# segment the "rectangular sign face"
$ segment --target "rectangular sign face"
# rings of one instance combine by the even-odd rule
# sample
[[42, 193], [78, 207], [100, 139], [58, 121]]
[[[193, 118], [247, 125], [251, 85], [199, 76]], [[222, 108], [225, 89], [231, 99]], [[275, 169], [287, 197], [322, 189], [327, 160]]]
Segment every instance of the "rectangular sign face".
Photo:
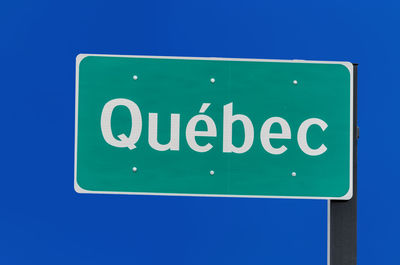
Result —
[[82, 55], [77, 56], [76, 70], [75, 191], [82, 193], [97, 193], [253, 197], [328, 199], [350, 199], [352, 195], [353, 89], [353, 65], [347, 62], [289, 61], [241, 59], [92, 55]]

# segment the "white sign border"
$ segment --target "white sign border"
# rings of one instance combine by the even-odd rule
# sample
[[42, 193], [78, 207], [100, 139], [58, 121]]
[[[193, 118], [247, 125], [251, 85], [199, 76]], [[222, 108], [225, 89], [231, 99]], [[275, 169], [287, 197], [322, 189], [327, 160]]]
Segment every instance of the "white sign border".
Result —
[[[100, 194], [140, 195], [174, 196], [208, 197], [225, 197], [248, 198], [259, 198], [292, 199], [305, 199], [328, 200], [350, 200], [353, 195], [353, 133], [354, 129], [353, 122], [353, 97], [354, 93], [353, 80], [353, 64], [349, 62], [335, 61], [323, 61], [301, 60], [281, 60], [259, 59], [231, 58], [209, 57], [188, 57], [166, 56], [153, 56], [131, 55], [90, 54], [78, 54], [76, 58], [75, 108], [75, 136], [74, 159], [74, 188], [77, 193]], [[304, 63], [323, 64], [335, 64], [344, 65], [349, 70], [350, 78], [350, 137], [349, 141], [350, 149], [350, 171], [349, 173], [350, 177], [349, 190], [344, 196], [338, 197], [318, 197], [296, 196], [273, 196], [251, 195], [237, 195], [215, 194], [194, 194], [172, 193], [133, 192], [107, 191], [94, 191], [86, 190], [80, 187], [77, 181], [77, 169], [78, 127], [78, 114], [79, 92], [79, 67], [82, 60], [88, 56], [105, 57], [143, 58], [162, 59], [198, 60], [221, 61], [239, 61], [262, 62]]]

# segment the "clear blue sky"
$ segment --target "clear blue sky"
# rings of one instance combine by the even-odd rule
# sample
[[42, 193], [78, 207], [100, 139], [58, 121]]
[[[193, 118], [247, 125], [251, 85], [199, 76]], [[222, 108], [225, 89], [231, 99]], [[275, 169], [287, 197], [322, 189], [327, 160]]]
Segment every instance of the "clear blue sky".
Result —
[[313, 265], [326, 264], [326, 202], [300, 200], [121, 196], [76, 194], [73, 188], [75, 58], [78, 53], [95, 53], [137, 55], [203, 56], [283, 59], [339, 60], [359, 63], [358, 105], [360, 132], [358, 168], [359, 187], [358, 200], [358, 252], [359, 264], [398, 264], [399, 213], [398, 192], [400, 184], [399, 155], [399, 91], [400, 3], [396, 1], [187, 1], [3, 1], [0, 5], [0, 25], [1, 135], [0, 249], [0, 264], [97, 264], [220, 264], [296, 264]]

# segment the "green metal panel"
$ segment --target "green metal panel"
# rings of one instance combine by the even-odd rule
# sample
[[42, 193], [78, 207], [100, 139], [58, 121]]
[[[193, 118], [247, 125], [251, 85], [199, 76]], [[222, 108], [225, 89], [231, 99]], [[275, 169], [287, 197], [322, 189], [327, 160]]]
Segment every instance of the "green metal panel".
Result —
[[[96, 192], [209, 195], [347, 199], [351, 198], [352, 86], [352, 67], [350, 63], [221, 59], [80, 55], [77, 59], [77, 95], [75, 169], [75, 189], [80, 192]], [[116, 99], [125, 99], [135, 103], [140, 108], [142, 129], [134, 149], [114, 146], [106, 142], [101, 126], [102, 113], [106, 103]], [[240, 114], [247, 116], [251, 120], [254, 130], [254, 139], [250, 149], [242, 153], [228, 153], [223, 150], [223, 138], [224, 106], [231, 103], [233, 107], [233, 115]], [[203, 146], [208, 143], [213, 146], [208, 152], [197, 152], [190, 147], [186, 138], [187, 123], [194, 117], [199, 114], [208, 116], [215, 123], [216, 137], [195, 137], [197, 144]], [[283, 145], [288, 149], [281, 154], [271, 154], [262, 146], [260, 134], [264, 122], [272, 117], [280, 117], [290, 125], [290, 139], [270, 139], [272, 147], [277, 148]], [[179, 150], [157, 151], [149, 145], [149, 113], [158, 113], [158, 142], [163, 145], [169, 142], [171, 135], [171, 114], [179, 114]], [[113, 136], [118, 142], [120, 134], [130, 135], [132, 124], [132, 115], [126, 106], [116, 106], [112, 113], [111, 126]], [[316, 149], [323, 144], [328, 149], [320, 155], [309, 155], [300, 148], [297, 136], [300, 125], [309, 118], [322, 119], [327, 125], [325, 131], [318, 125], [309, 126], [306, 139], [310, 149]], [[242, 123], [238, 121], [232, 124], [232, 144], [239, 147], [243, 144], [245, 135]], [[281, 133], [283, 129], [277, 122], [271, 126], [271, 133]], [[203, 120], [194, 127], [198, 131], [206, 131], [208, 127]], [[211, 103], [205, 112], [199, 113], [203, 103]]]

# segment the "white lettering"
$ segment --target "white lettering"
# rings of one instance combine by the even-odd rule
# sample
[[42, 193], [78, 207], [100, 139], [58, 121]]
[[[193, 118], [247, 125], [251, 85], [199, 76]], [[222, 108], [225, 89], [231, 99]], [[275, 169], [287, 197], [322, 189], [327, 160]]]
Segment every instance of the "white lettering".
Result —
[[[106, 103], [102, 111], [101, 118], [101, 127], [102, 133], [104, 138], [107, 143], [113, 146], [122, 148], [127, 147], [131, 150], [136, 148], [135, 144], [140, 137], [142, 128], [142, 119], [140, 110], [138, 106], [132, 101], [121, 98], [117, 98], [119, 99], [114, 99]], [[117, 135], [120, 140], [114, 138], [111, 127], [111, 118], [114, 108], [118, 106], [124, 106], [130, 110], [132, 120], [131, 131], [129, 137], [124, 134]]]
[[149, 113], [149, 125], [148, 140], [151, 147], [156, 150], [161, 151], [171, 150], [175, 151], [179, 151], [179, 142], [180, 120], [180, 114], [171, 114], [171, 120], [170, 139], [169, 143], [165, 144], [160, 144], [157, 139], [158, 131], [157, 120], [158, 122], [158, 114], [156, 113]]
[[316, 149], [311, 149], [309, 146], [307, 142], [307, 132], [310, 126], [316, 124], [314, 125], [318, 125], [324, 132], [328, 126], [323, 120], [316, 118], [311, 118], [306, 120], [300, 125], [297, 138], [299, 146], [303, 152], [311, 156], [315, 156], [323, 154], [327, 149], [327, 148], [323, 143], [320, 147]]
[[[206, 137], [216, 137], [217, 135], [216, 127], [214, 122], [209, 116], [203, 115], [195, 115], [189, 122], [186, 128], [186, 137], [188, 144], [194, 151], [201, 152], [206, 152], [210, 150], [213, 146], [209, 143], [203, 146], [198, 145], [196, 141], [195, 137], [201, 137], [199, 136]], [[206, 122], [207, 127], [207, 131], [196, 131], [196, 127], [197, 123], [201, 120], [205, 122]], [[209, 107], [210, 103], [203, 103], [201, 109], [200, 108], [200, 113], [204, 113], [207, 109]]]
[[[136, 148], [136, 144], [141, 135], [142, 129], [142, 119], [141, 112], [137, 104], [129, 99], [118, 98], [109, 101], [104, 106], [101, 115], [101, 129], [104, 140], [110, 145], [121, 148], [127, 147], [131, 150]], [[235, 153], [239, 154], [247, 152], [253, 146], [254, 136], [254, 128], [250, 118], [242, 114], [237, 114], [233, 115], [233, 104], [232, 102], [223, 106], [223, 127], [222, 152], [227, 153]], [[206, 152], [214, 147], [209, 141], [202, 145], [198, 144], [195, 137], [217, 137], [217, 130], [214, 120], [209, 116], [204, 114], [212, 103], [203, 103], [198, 114], [190, 119], [186, 127], [186, 139], [188, 144], [191, 149], [197, 152]], [[271, 139], [291, 139], [291, 129], [288, 122], [284, 119], [280, 117], [271, 117], [264, 122], [260, 131], [260, 140], [264, 150], [271, 154], [276, 155], [284, 154], [288, 149], [283, 143], [278, 147], [273, 147], [271, 143]], [[162, 144], [158, 140], [158, 113], [148, 113], [148, 142], [151, 147], [158, 151], [180, 151], [180, 114], [175, 113], [171, 114], [170, 131], [170, 135], [169, 142]], [[327, 152], [327, 147], [322, 143], [317, 149], [313, 149], [308, 145], [307, 138], [308, 129], [313, 125], [318, 125], [324, 132], [328, 126], [326, 122], [317, 118], [310, 118], [301, 123], [297, 135], [298, 144], [301, 150], [306, 154], [312, 156], [317, 156]], [[131, 128], [128, 136], [123, 133], [114, 138], [111, 126], [111, 120], [114, 109], [119, 106], [125, 107], [129, 110], [131, 117]], [[241, 146], [234, 146], [232, 139], [233, 123], [239, 122], [243, 125], [244, 138]], [[276, 123], [280, 126], [282, 132], [276, 133], [271, 133], [271, 127]], [[206, 129], [202, 131], [196, 130], [196, 125], [201, 121], [205, 122]]]
[[[261, 129], [260, 136], [261, 142], [264, 149], [268, 152], [272, 154], [277, 155], [284, 153], [287, 149], [286, 145], [282, 145], [278, 148], [273, 148], [270, 142], [270, 139], [290, 139], [291, 137], [291, 133], [289, 125], [285, 119], [278, 117], [272, 117], [265, 121]], [[280, 133], [271, 133], [270, 131], [271, 127], [274, 123], [278, 123], [283, 131]]]
[[[223, 152], [228, 153], [234, 152], [235, 153], [243, 153], [249, 150], [253, 144], [254, 136], [254, 129], [251, 120], [247, 116], [239, 114], [233, 115], [233, 103], [228, 103], [230, 104], [224, 105], [223, 118]], [[232, 124], [237, 121], [242, 122], [244, 129], [244, 141], [241, 147], [237, 147], [232, 144]]]

